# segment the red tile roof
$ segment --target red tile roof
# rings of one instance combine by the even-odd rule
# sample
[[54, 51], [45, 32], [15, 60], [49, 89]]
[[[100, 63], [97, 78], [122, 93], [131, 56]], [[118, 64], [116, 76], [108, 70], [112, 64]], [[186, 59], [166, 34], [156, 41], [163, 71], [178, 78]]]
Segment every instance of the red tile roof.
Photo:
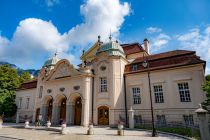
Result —
[[21, 84], [21, 86], [16, 90], [18, 91], [19, 90], [32, 89], [37, 87], [37, 79], [33, 79], [35, 80], [28, 81]]
[[142, 46], [138, 43], [134, 43], [130, 44], [121, 44], [122, 47], [126, 55], [137, 53], [142, 52], [144, 52], [144, 50]]
[[[155, 70], [169, 68], [181, 66], [203, 63], [205, 68], [205, 61], [200, 59], [200, 57], [196, 56], [195, 52], [194, 51], [178, 50], [174, 50], [176, 51], [171, 51], [163, 53], [153, 55], [145, 56], [144, 58], [142, 57], [137, 58], [130, 64], [126, 65], [125, 70], [125, 74], [129, 73], [133, 73], [145, 71], [149, 69], [151, 70]], [[147, 60], [149, 64], [149, 68], [144, 68], [142, 65], [143, 61], [144, 61]], [[138, 70], [134, 71], [132, 71], [132, 65], [135, 64], [136, 64], [138, 68]]]

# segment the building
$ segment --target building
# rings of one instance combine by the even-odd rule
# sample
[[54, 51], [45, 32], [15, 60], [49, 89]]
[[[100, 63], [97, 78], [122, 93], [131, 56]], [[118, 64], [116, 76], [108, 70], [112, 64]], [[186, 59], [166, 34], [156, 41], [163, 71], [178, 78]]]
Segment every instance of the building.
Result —
[[[151, 121], [150, 89], [151, 89], [155, 122], [180, 122], [193, 123], [196, 118], [194, 111], [198, 108], [198, 104], [205, 100], [205, 95], [200, 86], [204, 83], [205, 78], [205, 61], [201, 60], [194, 51], [180, 50], [176, 50], [153, 55], [149, 54], [149, 42], [145, 38], [143, 46], [138, 43], [126, 44], [120, 44], [116, 41], [112, 41], [111, 36], [109, 41], [105, 43], [101, 42], [99, 37], [97, 42], [87, 51], [81, 56], [82, 63], [77, 70], [67, 59], [59, 59], [56, 55], [45, 62], [37, 78], [31, 81], [22, 84], [16, 93], [16, 101], [18, 108], [16, 119], [17, 122], [25, 121], [26, 118], [34, 122], [38, 119], [38, 115], [41, 114], [44, 121], [50, 120], [54, 124], [58, 124], [64, 121], [69, 125], [81, 125], [86, 126], [91, 122], [97, 125], [107, 125], [112, 126], [116, 125], [119, 121], [128, 122], [128, 110], [132, 108], [135, 112], [135, 122], [139, 123], [143, 121]], [[143, 67], [142, 63], [147, 61], [150, 66]], [[151, 86], [149, 89], [149, 80]]]

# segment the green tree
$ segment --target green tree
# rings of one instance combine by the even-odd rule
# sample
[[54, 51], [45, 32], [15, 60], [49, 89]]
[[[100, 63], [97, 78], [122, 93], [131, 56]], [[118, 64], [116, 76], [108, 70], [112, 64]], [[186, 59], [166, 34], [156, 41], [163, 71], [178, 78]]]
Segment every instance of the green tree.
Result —
[[209, 107], [210, 103], [210, 75], [207, 75], [206, 77], [206, 81], [204, 85], [202, 87], [203, 91], [207, 92], [206, 93], [206, 96], [207, 98], [202, 104], [206, 110], [208, 105]]
[[31, 80], [31, 76], [29, 72], [23, 72], [20, 76], [20, 81], [21, 83]]
[[10, 117], [14, 115], [15, 115], [16, 111], [15, 98], [15, 91], [20, 85], [20, 79], [18, 75], [16, 70], [11, 68], [7, 65], [2, 65], [4, 66], [0, 66], [0, 116], [3, 112], [6, 117]]

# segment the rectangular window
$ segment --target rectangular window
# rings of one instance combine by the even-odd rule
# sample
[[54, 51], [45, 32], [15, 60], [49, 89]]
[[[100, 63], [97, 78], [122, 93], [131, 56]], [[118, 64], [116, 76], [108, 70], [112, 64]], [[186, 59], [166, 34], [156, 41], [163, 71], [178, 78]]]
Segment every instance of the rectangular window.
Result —
[[165, 115], [158, 115], [156, 116], [157, 118], [157, 125], [161, 126], [166, 125], [166, 122]]
[[135, 125], [141, 125], [142, 123], [142, 116], [140, 115], [134, 115], [134, 119]]
[[180, 96], [180, 101], [183, 102], [191, 102], [190, 94], [189, 87], [187, 82], [182, 82], [184, 83], [178, 83], [178, 87]]
[[139, 65], [135, 64], [133, 65], [132, 66], [132, 71], [137, 71], [138, 70], [138, 66]]
[[18, 108], [21, 109], [22, 103], [22, 98], [19, 98]]
[[40, 86], [39, 93], [39, 98], [42, 98], [43, 86]]
[[107, 78], [106, 77], [102, 77], [101, 79], [100, 77], [100, 92], [107, 92]]
[[194, 115], [183, 115], [183, 120], [184, 118], [185, 125], [194, 125], [193, 116]]
[[140, 90], [140, 88], [132, 88], [133, 96], [133, 104], [141, 104]]
[[162, 85], [155, 85], [154, 87], [155, 101], [157, 103], [164, 103], [164, 102], [163, 92]]
[[26, 101], [26, 109], [29, 109], [29, 104], [30, 98], [27, 98]]

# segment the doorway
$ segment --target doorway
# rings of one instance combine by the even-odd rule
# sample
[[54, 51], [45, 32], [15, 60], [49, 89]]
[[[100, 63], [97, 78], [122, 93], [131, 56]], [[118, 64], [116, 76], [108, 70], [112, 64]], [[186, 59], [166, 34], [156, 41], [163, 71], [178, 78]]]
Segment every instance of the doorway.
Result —
[[52, 120], [52, 109], [53, 103], [53, 99], [50, 99], [48, 103], [48, 109], [47, 120], [51, 122]]
[[74, 120], [74, 124], [77, 125], [81, 125], [81, 118], [82, 106], [82, 102], [81, 97], [77, 97], [75, 101], [75, 109]]
[[98, 108], [98, 125], [109, 125], [109, 108], [105, 106], [102, 106]]
[[66, 98], [64, 98], [61, 100], [60, 113], [60, 124], [66, 120]]

